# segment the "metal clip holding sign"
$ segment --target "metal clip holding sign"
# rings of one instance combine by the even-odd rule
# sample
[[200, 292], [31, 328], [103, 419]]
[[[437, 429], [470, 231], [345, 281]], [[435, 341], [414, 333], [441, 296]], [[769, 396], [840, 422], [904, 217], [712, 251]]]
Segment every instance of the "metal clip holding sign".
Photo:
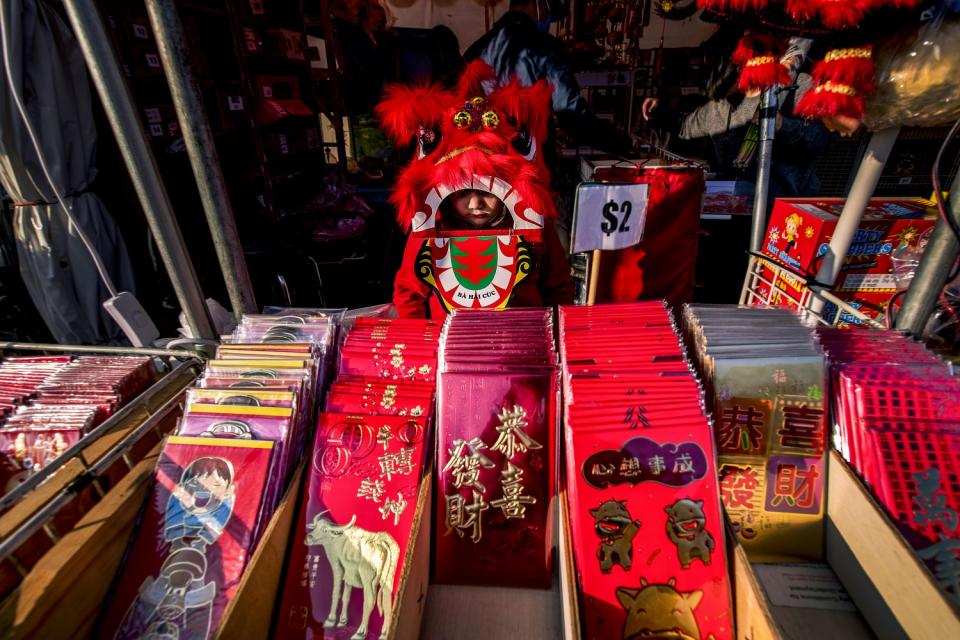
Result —
[[613, 250], [629, 248], [639, 243], [643, 238], [649, 198], [649, 185], [640, 183], [619, 184], [583, 183], [577, 189], [575, 203], [571, 252], [578, 253], [599, 250]]

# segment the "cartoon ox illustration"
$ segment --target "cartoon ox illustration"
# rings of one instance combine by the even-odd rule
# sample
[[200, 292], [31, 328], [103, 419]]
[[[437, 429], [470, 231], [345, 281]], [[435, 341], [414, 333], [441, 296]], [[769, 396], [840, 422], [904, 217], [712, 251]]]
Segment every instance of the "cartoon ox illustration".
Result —
[[[384, 616], [380, 638], [386, 638], [391, 624], [393, 601], [393, 584], [400, 553], [398, 543], [386, 532], [370, 532], [355, 526], [356, 515], [345, 525], [337, 525], [324, 516], [325, 511], [314, 517], [313, 522], [306, 524], [307, 532], [305, 544], [309, 546], [323, 545], [333, 576], [330, 612], [324, 623], [324, 628], [347, 627], [349, 605], [352, 589], [363, 589], [363, 609], [361, 622], [351, 640], [366, 639], [370, 616], [375, 602], [379, 612]], [[342, 608], [338, 619], [337, 614], [342, 588]]]
[[[703, 597], [703, 591], [680, 592], [675, 588], [676, 580], [671, 577], [666, 584], [650, 584], [641, 577], [641, 588], [637, 589], [621, 587], [616, 590], [618, 600], [627, 613], [623, 634], [624, 640], [701, 640], [701, 635], [694, 612]], [[711, 633], [706, 640], [714, 640]]]

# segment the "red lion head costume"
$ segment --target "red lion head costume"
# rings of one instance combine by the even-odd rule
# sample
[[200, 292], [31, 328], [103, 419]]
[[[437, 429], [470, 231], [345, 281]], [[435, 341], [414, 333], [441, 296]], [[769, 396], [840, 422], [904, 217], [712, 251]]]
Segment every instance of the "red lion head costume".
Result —
[[517, 81], [495, 88], [486, 96], [484, 89], [496, 86], [495, 72], [486, 62], [478, 61], [469, 65], [455, 90], [447, 90], [437, 86], [388, 86], [383, 99], [376, 110], [383, 127], [396, 145], [402, 146], [416, 141], [416, 156], [398, 177], [391, 200], [396, 207], [401, 227], [418, 237], [438, 236], [437, 221], [440, 204], [450, 195], [461, 189], [473, 189], [491, 193], [501, 200], [513, 218], [512, 231], [521, 233], [529, 240], [539, 240], [545, 219], [556, 214], [549, 187], [549, 175], [543, 160], [540, 146], [546, 138], [552, 88], [545, 80], [525, 88]]

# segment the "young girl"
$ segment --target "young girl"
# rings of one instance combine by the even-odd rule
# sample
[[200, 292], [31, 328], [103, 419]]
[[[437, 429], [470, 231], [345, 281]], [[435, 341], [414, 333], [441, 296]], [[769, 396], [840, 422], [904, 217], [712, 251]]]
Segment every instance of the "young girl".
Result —
[[[543, 241], [529, 246], [532, 275], [514, 284], [510, 290], [504, 293], [493, 287], [500, 295], [491, 295], [487, 298], [470, 297], [470, 290], [484, 283], [496, 268], [492, 255], [498, 241], [496, 236], [467, 236], [462, 245], [467, 249], [460, 258], [454, 257], [453, 261], [463, 267], [459, 281], [464, 283], [467, 291], [461, 301], [474, 303], [460, 305], [487, 307], [495, 305], [485, 303], [496, 299], [497, 307], [535, 307], [573, 303], [574, 288], [567, 259], [552, 222], [548, 220], [542, 233]], [[504, 230], [510, 228], [512, 222], [503, 203], [493, 194], [471, 189], [459, 191], [452, 195], [441, 205], [438, 226], [445, 231], [476, 232], [480, 230]], [[424, 241], [411, 235], [408, 239], [402, 265], [396, 276], [393, 301], [401, 317], [422, 317], [443, 318], [449, 309], [442, 296], [428, 281], [419, 277], [417, 256], [422, 253]], [[476, 249], [477, 260], [471, 261], [470, 249]], [[491, 292], [489, 285], [482, 289]]]
[[483, 88], [495, 80], [492, 69], [484, 62], [471, 63], [454, 92], [434, 87], [389, 87], [377, 111], [385, 129], [399, 146], [415, 139], [418, 154], [398, 176], [392, 199], [402, 226], [410, 232], [403, 260], [395, 280], [394, 302], [400, 316], [441, 318], [452, 309], [462, 308], [504, 309], [508, 307], [568, 305], [573, 299], [573, 284], [567, 259], [552, 221], [555, 213], [548, 175], [539, 146], [546, 137], [552, 87], [544, 81], [525, 88], [516, 81], [486, 93]]

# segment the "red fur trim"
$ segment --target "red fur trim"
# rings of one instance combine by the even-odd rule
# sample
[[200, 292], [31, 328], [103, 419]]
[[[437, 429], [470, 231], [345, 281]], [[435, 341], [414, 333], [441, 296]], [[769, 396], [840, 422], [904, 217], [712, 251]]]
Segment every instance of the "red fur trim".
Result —
[[857, 26], [864, 16], [869, 7], [869, 1], [859, 0], [820, 0], [818, 12], [821, 23], [829, 29], [843, 29]]
[[867, 12], [886, 4], [893, 2], [900, 2], [915, 3], [917, 0], [787, 0], [786, 7], [788, 12], [794, 19], [804, 22], [817, 19], [826, 27], [830, 29], [844, 29], [857, 26]]
[[488, 64], [481, 60], [475, 60], [466, 67], [458, 83], [456, 90], [457, 95], [465, 99], [469, 99], [475, 96], [484, 96], [483, 83], [495, 79], [496, 75], [494, 69]]
[[382, 127], [396, 146], [408, 144], [421, 126], [436, 127], [452, 102], [456, 101], [456, 97], [451, 93], [436, 86], [419, 86], [389, 85], [385, 88], [384, 97], [376, 107], [375, 112]]
[[501, 115], [506, 115], [517, 123], [522, 123], [532, 135], [542, 142], [546, 139], [551, 108], [553, 88], [548, 81], [542, 80], [529, 87], [523, 87], [518, 81], [514, 80], [509, 84], [494, 91], [489, 97], [491, 102], [495, 102], [502, 111]]
[[741, 12], [758, 11], [765, 9], [768, 3], [768, 0], [730, 0], [730, 8], [735, 11]]
[[849, 117], [858, 120], [862, 120], [865, 108], [865, 100], [863, 96], [858, 94], [850, 95], [846, 93], [831, 90], [827, 87], [820, 85], [806, 93], [796, 106], [794, 111], [796, 115], [808, 119], [816, 119], [834, 117], [840, 115]]
[[789, 15], [798, 21], [805, 22], [813, 19], [817, 16], [820, 0], [787, 0], [786, 5], [786, 9]]
[[773, 56], [767, 56], [771, 61], [758, 64], [752, 64], [748, 62], [741, 71], [738, 81], [738, 88], [743, 92], [758, 89], [764, 90], [773, 86], [781, 86], [791, 84], [790, 71]]
[[730, 8], [730, 0], [697, 0], [697, 5], [700, 9], [720, 14], [724, 14], [728, 12]]
[[849, 49], [835, 50], [828, 52], [824, 59], [815, 66], [812, 76], [817, 85], [827, 82], [832, 82], [851, 86], [861, 95], [872, 93], [875, 89], [874, 79], [875, 69], [875, 64], [872, 56], [866, 57], [861, 54], [865, 51], [871, 51], [873, 47], [868, 46]]

